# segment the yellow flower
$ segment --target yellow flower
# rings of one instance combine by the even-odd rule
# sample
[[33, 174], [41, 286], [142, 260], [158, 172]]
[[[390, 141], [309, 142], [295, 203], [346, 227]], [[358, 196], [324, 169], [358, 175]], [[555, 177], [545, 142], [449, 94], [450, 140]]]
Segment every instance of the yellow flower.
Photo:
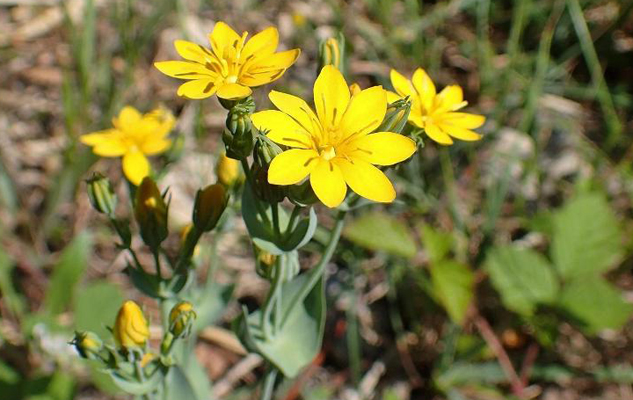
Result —
[[409, 96], [412, 102], [412, 107], [408, 120], [417, 127], [422, 128], [431, 139], [443, 145], [453, 144], [452, 138], [467, 141], [475, 141], [481, 139], [481, 135], [471, 130], [481, 127], [485, 122], [484, 116], [460, 112], [455, 112], [466, 106], [467, 102], [463, 100], [463, 93], [461, 87], [454, 85], [448, 86], [438, 93], [433, 82], [423, 69], [418, 68], [414, 73], [411, 81], [393, 69], [391, 71], [391, 82], [397, 93], [389, 92], [388, 99], [390, 103], [402, 97]]
[[278, 80], [300, 55], [300, 49], [295, 49], [276, 53], [279, 36], [277, 29], [270, 27], [255, 35], [247, 41], [247, 31], [240, 36], [224, 22], [217, 22], [209, 38], [211, 49], [183, 40], [176, 40], [174, 43], [176, 50], [186, 61], [164, 61], [153, 64], [163, 73], [174, 78], [190, 80], [179, 87], [177, 94], [192, 99], [205, 99], [215, 94], [224, 99], [233, 100], [249, 96], [252, 92], [250, 88], [260, 86]]
[[141, 309], [134, 301], [128, 300], [121, 307], [116, 318], [115, 325], [113, 329], [114, 337], [118, 345], [124, 348], [140, 347], [144, 346], [149, 336], [149, 327]]
[[261, 131], [268, 131], [267, 135], [272, 141], [292, 148], [276, 156], [269, 165], [268, 182], [275, 185], [294, 185], [310, 175], [310, 183], [317, 197], [328, 207], [336, 207], [344, 200], [348, 185], [355, 192], [368, 199], [379, 202], [392, 202], [395, 197], [395, 190], [386, 175], [373, 165], [392, 165], [407, 159], [415, 152], [416, 146], [413, 140], [393, 132], [381, 132], [370, 134], [383, 122], [387, 107], [386, 93], [380, 85], [364, 90], [352, 96], [343, 75], [334, 66], [324, 66], [315, 83], [314, 90], [315, 114], [305, 101], [295, 96], [274, 91], [269, 94], [270, 99], [280, 111], [274, 110], [261, 111], [252, 115], [253, 124]]
[[242, 180], [242, 175], [240, 167], [240, 162], [232, 158], [226, 156], [226, 154], [222, 154], [219, 158], [216, 164], [216, 171], [219, 182], [225, 186], [230, 187], [236, 184]]
[[91, 147], [94, 153], [103, 157], [123, 157], [122, 164], [125, 175], [133, 184], [138, 186], [144, 177], [148, 176], [150, 171], [150, 165], [146, 156], [156, 155], [165, 152], [171, 145], [171, 140], [166, 137], [172, 129], [175, 121], [173, 115], [167, 110], [160, 108], [156, 109], [149, 113], [143, 115], [137, 110], [129, 105], [120, 110], [118, 117], [113, 118], [114, 128], [85, 134], [80, 137], [81, 142]]
[[169, 316], [170, 326], [170, 331], [174, 336], [179, 337], [184, 333], [186, 336], [191, 328], [192, 323], [197, 317], [197, 315], [193, 308], [193, 305], [189, 302], [183, 301], [176, 304], [172, 309]]

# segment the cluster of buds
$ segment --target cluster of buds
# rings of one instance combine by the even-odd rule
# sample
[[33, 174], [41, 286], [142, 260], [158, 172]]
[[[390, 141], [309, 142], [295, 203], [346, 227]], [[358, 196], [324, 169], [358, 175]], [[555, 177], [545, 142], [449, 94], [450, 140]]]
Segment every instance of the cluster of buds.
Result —
[[81, 357], [88, 359], [101, 361], [105, 370], [113, 377], [113, 381], [125, 390], [133, 386], [139, 394], [150, 393], [158, 388], [162, 379], [164, 379], [166, 370], [174, 363], [170, 353], [176, 340], [186, 338], [190, 333], [196, 318], [196, 314], [191, 303], [185, 302], [180, 302], [173, 307], [169, 315], [170, 325], [164, 333], [160, 351], [155, 353], [149, 344], [150, 334], [149, 323], [139, 305], [133, 301], [127, 300], [120, 308], [111, 331], [114, 342], [114, 346], [107, 344], [96, 334], [88, 331], [76, 332], [72, 343]]
[[237, 102], [233, 101], [222, 101], [222, 104], [229, 110], [227, 115], [226, 126], [223, 135], [223, 140], [226, 147], [226, 155], [231, 158], [238, 160], [246, 159], [251, 153], [254, 145], [252, 127], [250, 116], [255, 109], [255, 105], [251, 96]]

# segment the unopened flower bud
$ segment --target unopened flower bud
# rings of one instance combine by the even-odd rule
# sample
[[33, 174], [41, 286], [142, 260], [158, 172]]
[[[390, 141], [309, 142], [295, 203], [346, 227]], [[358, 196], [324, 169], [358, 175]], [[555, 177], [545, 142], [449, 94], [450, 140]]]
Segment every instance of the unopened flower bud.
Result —
[[225, 188], [222, 184], [212, 184], [203, 189], [198, 191], [196, 195], [193, 213], [193, 222], [197, 229], [204, 231], [211, 231], [217, 224], [228, 203], [229, 196]]
[[127, 349], [140, 347], [144, 346], [149, 336], [149, 328], [148, 323], [140, 307], [134, 301], [128, 300], [121, 307], [116, 318], [113, 332], [116, 343], [121, 347]]
[[267, 168], [276, 156], [282, 153], [282, 149], [268, 138], [264, 135], [261, 135], [256, 138], [255, 144], [254, 155], [255, 164], [256, 162], [259, 166]]
[[311, 185], [309, 180], [302, 182], [304, 183], [288, 186], [286, 189], [286, 194], [289, 200], [296, 205], [304, 207], [311, 205], [318, 202], [318, 198], [314, 192]]
[[91, 178], [86, 181], [89, 200], [94, 208], [99, 212], [107, 215], [113, 218], [117, 202], [117, 197], [110, 182], [106, 177], [99, 173], [95, 173]]
[[226, 153], [228, 157], [238, 160], [247, 158], [251, 153], [254, 145], [253, 140], [252, 125], [250, 117], [255, 108], [252, 98], [248, 97], [237, 102], [232, 102], [232, 106], [226, 105], [229, 109], [226, 122], [226, 129], [224, 130], [223, 139], [226, 149]]
[[273, 267], [278, 257], [256, 246], [256, 273], [261, 277], [265, 279], [271, 279], [272, 275]]
[[326, 65], [331, 65], [342, 71], [344, 64], [344, 59], [343, 61], [344, 54], [345, 42], [342, 35], [338, 35], [338, 38], [329, 38], [321, 42], [320, 47], [319, 71]]
[[154, 181], [149, 177], [145, 177], [137, 190], [135, 206], [135, 216], [140, 228], [140, 232], [144, 242], [152, 248], [156, 248], [168, 237], [168, 207]]
[[240, 162], [223, 154], [220, 157], [216, 165], [216, 171], [219, 182], [228, 187], [234, 186], [242, 181], [243, 177], [240, 167]]
[[268, 166], [261, 166], [257, 163], [253, 163], [251, 168], [253, 176], [253, 191], [258, 198], [268, 203], [272, 204], [281, 202], [285, 196], [285, 191], [283, 186], [273, 185], [268, 182]]
[[71, 344], [73, 344], [79, 353], [83, 358], [92, 359], [98, 358], [98, 353], [102, 350], [103, 346], [103, 342], [95, 333], [87, 331], [81, 332], [75, 332], [75, 336]]
[[407, 122], [411, 107], [411, 102], [407, 99], [399, 99], [389, 105], [384, 119], [381, 125], [377, 128], [376, 132], [388, 132], [401, 133]]
[[193, 310], [193, 306], [190, 302], [183, 301], [175, 305], [172, 309], [169, 316], [170, 325], [169, 329], [172, 334], [176, 337], [186, 336], [190, 333], [193, 323], [197, 317], [197, 313]]

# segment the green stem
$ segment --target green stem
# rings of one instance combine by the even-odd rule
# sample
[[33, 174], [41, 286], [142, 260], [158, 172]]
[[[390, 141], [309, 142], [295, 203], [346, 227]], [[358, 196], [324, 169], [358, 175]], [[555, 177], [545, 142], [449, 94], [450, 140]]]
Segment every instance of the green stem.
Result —
[[275, 367], [271, 366], [271, 369], [267, 372], [261, 394], [260, 400], [271, 400], [272, 398], [275, 382], [277, 377], [278, 371]]
[[[285, 265], [281, 256], [276, 258], [274, 269], [275, 267], [273, 281], [263, 310], [261, 314], [262, 316], [261, 324], [266, 340], [271, 336], [270, 322], [273, 309], [278, 310], [279, 298], [283, 282], [283, 277], [285, 273], [284, 269]], [[275, 316], [275, 322], [273, 325], [273, 333], [276, 333], [280, 327], [279, 322], [279, 317]]]
[[[293, 300], [288, 304], [295, 304], [306, 297], [307, 295], [322, 277], [326, 267], [333, 255], [340, 238], [343, 229], [346, 212], [341, 210], [338, 213], [336, 217], [336, 223], [331, 233], [329, 242], [326, 247], [322, 257], [317, 265], [309, 273], [309, 278], [303, 286], [293, 298]], [[284, 326], [290, 314], [290, 308], [283, 317], [282, 322], [282, 326]]]
[[244, 172], [245, 172], [247, 185], [249, 185], [250, 189], [253, 193], [254, 203], [256, 207], [258, 212], [266, 224], [270, 225], [270, 221], [264, 209], [262, 209], [261, 204], [257, 198], [254, 194], [253, 190], [254, 186], [254, 179], [249, 165], [247, 159], [242, 159], [241, 162]]
[[279, 213], [279, 208], [278, 210], [279, 204], [277, 203], [273, 204], [271, 204], [272, 215], [274, 231], [276, 236], [280, 238], [280, 234]]
[[196, 246], [200, 238], [204, 232], [199, 230], [194, 224], [191, 229], [187, 235], [183, 248], [180, 253], [178, 259], [176, 263], [175, 270], [176, 273], [182, 273], [185, 271], [188, 264], [194, 252]]
[[153, 248], [152, 251], [154, 257], [154, 261], [156, 270], [157, 276], [160, 280], [162, 280], [162, 276], [160, 258], [160, 248]]

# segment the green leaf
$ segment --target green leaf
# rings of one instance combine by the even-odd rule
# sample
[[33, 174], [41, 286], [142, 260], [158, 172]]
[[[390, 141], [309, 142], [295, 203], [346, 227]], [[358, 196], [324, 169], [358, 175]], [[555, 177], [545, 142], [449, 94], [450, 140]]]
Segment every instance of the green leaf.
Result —
[[310, 273], [300, 275], [291, 281], [284, 284], [282, 288], [283, 296], [282, 306], [283, 314], [289, 313], [287, 320], [274, 335], [266, 340], [259, 325], [261, 318], [261, 310], [248, 315], [244, 311], [242, 317], [238, 323], [238, 334], [243, 343], [248, 349], [261, 355], [267, 360], [273, 364], [287, 377], [291, 378], [297, 376], [301, 369], [308, 365], [314, 358], [320, 350], [325, 322], [325, 299], [323, 278], [319, 279], [304, 298], [300, 298], [302, 290], [311, 277]]
[[210, 399], [212, 390], [207, 371], [202, 366], [198, 360], [194, 351], [194, 347], [195, 343], [191, 343], [194, 345], [184, 347], [188, 350], [183, 356], [183, 360], [181, 365], [189, 383], [197, 399], [204, 400]]
[[412, 258], [416, 252], [416, 245], [414, 239], [405, 224], [387, 214], [379, 212], [374, 212], [365, 214], [358, 218], [348, 223], [343, 233], [344, 237], [358, 245], [374, 251], [383, 251], [391, 254], [408, 258]]
[[575, 317], [583, 324], [583, 328], [589, 333], [595, 333], [605, 328], [617, 329], [625, 325], [633, 310], [633, 305], [624, 301], [620, 292], [602, 278], [594, 276], [583, 276], [571, 281], [564, 286], [559, 303], [561, 307]]
[[[140, 382], [135, 378], [132, 380], [125, 376], [118, 370], [110, 370], [108, 371], [115, 385], [123, 391], [129, 394], [140, 396], [151, 392], [157, 389], [160, 384], [166, 376], [164, 367], [159, 367], [144, 381]], [[180, 398], [188, 400], [191, 398], [177, 396], [175, 397], [165, 397], [169, 399], [176, 398]], [[194, 396], [191, 400], [196, 400]], [[171, 368], [170, 371], [175, 368]]]
[[45, 304], [45, 309], [52, 314], [57, 314], [64, 311], [73, 299], [76, 287], [88, 266], [88, 259], [92, 246], [92, 241], [91, 237], [86, 231], [76, 236], [63, 251], [59, 260], [53, 268], [52, 276], [49, 287], [46, 293]]
[[552, 259], [561, 276], [566, 279], [586, 273], [599, 273], [609, 270], [621, 259], [623, 252], [621, 241], [621, 235], [617, 220], [604, 197], [595, 193], [581, 195], [567, 203], [562, 209], [555, 214], [552, 244]]
[[453, 248], [454, 243], [453, 236], [449, 233], [438, 231], [425, 224], [420, 224], [419, 228], [423, 243], [423, 246], [427, 253], [430, 260], [431, 264], [439, 262], [445, 258]]
[[74, 308], [75, 312], [75, 330], [89, 330], [94, 332], [103, 338], [111, 336], [105, 326], [113, 326], [118, 310], [124, 299], [123, 295], [120, 289], [113, 284], [106, 281], [96, 281], [79, 290], [75, 300]]
[[197, 395], [190, 381], [180, 366], [172, 366], [166, 376], [166, 392], [164, 398], [167, 399], [190, 400], [202, 400]]
[[469, 267], [458, 262], [446, 260], [437, 263], [431, 264], [430, 271], [435, 296], [446, 310], [452, 320], [458, 324], [462, 323], [466, 315], [467, 310], [473, 298], [474, 282], [474, 276]]
[[504, 305], [511, 310], [524, 315], [531, 315], [538, 304], [550, 304], [554, 301], [558, 288], [558, 283], [552, 267], [543, 256], [529, 249], [508, 246], [494, 248], [488, 252], [485, 264], [493, 285], [500, 294]]

